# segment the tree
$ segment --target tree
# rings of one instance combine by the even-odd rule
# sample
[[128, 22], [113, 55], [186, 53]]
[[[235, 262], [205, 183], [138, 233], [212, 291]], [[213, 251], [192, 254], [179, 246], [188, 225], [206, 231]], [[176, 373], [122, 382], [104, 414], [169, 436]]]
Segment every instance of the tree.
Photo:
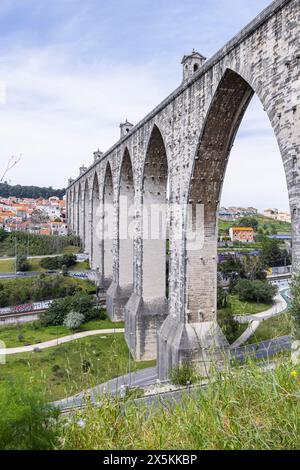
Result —
[[13, 167], [17, 165], [21, 158], [21, 156], [19, 157], [12, 156], [8, 159], [7, 164], [7, 165], [4, 172], [1, 176], [0, 178], [0, 182], [2, 183], [6, 175]]
[[233, 273], [234, 274], [238, 275], [238, 277], [244, 277], [245, 273], [244, 272], [244, 268], [241, 261], [237, 256], [229, 255], [219, 266], [219, 271], [226, 277], [231, 277]]
[[65, 189], [54, 189], [51, 187], [45, 188], [47, 187], [28, 186], [24, 186], [18, 185], [12, 186], [5, 182], [4, 183], [0, 182], [0, 194], [4, 197], [32, 198], [37, 199], [41, 197], [47, 199], [54, 196], [59, 197], [61, 200], [65, 194]]
[[46, 222], [49, 220], [49, 216], [43, 211], [39, 209], [35, 209], [32, 213], [31, 216], [31, 220], [32, 224], [36, 224], [38, 225]]
[[85, 319], [84, 315], [78, 312], [72, 311], [66, 315], [66, 316], [63, 323], [64, 326], [71, 330], [75, 330], [77, 329], [84, 323]]
[[64, 297], [66, 298], [54, 300], [48, 309], [48, 310], [41, 314], [40, 319], [42, 326], [57, 326], [62, 325], [66, 316], [71, 310], [71, 297]]
[[61, 270], [63, 266], [69, 267], [76, 264], [77, 258], [76, 260], [76, 255], [70, 254], [66, 254], [62, 256], [52, 257], [41, 258], [40, 265], [44, 268], [53, 270], [61, 268]]
[[97, 317], [99, 318], [99, 311], [95, 308], [94, 303], [94, 298], [89, 295], [85, 293], [80, 292], [76, 292], [75, 295], [68, 295], [63, 298], [54, 301], [46, 312], [43, 313], [40, 318], [43, 326], [54, 326], [63, 325], [65, 319], [68, 313], [74, 311], [78, 312], [84, 316], [84, 322], [89, 321]]
[[240, 279], [235, 286], [234, 291], [238, 294], [239, 300], [253, 302], [253, 301], [265, 303], [271, 303], [277, 291], [277, 287], [271, 284], [266, 281], [256, 280], [252, 281], [247, 279]]
[[252, 217], [241, 217], [243, 218], [239, 219], [238, 224], [241, 227], [251, 227], [255, 230], [257, 230], [258, 226], [258, 221], [256, 218]]
[[20, 272], [24, 272], [29, 270], [30, 266], [26, 256], [24, 255], [17, 255], [16, 262], [16, 271]]
[[218, 286], [217, 289], [217, 308], [219, 309], [228, 307], [227, 306], [227, 302], [228, 298], [227, 291], [223, 288], [220, 286]]
[[246, 255], [242, 257], [242, 264], [244, 269], [245, 277], [248, 279], [253, 280], [258, 279], [262, 280], [266, 278], [266, 267], [262, 260], [260, 256], [259, 256]]
[[270, 267], [281, 266], [285, 265], [290, 264], [291, 260], [287, 250], [281, 248], [281, 243], [279, 240], [265, 237], [262, 242], [261, 257], [262, 261], [265, 265]]
[[227, 339], [229, 343], [233, 343], [235, 341], [239, 331], [239, 326], [238, 322], [235, 321], [231, 310], [229, 309], [223, 308], [218, 311], [218, 323]]
[[4, 241], [7, 237], [8, 235], [6, 231], [2, 228], [0, 228], [0, 242]]

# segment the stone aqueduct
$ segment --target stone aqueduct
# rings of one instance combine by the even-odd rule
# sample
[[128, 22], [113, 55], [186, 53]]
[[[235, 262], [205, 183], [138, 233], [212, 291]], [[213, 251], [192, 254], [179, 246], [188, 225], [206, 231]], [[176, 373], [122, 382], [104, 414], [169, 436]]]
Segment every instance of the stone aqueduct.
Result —
[[[158, 371], [160, 379], [166, 378], [171, 367], [187, 358], [195, 361], [200, 368], [207, 364], [210, 348], [221, 349], [228, 345], [217, 323], [216, 293], [217, 283], [217, 214], [226, 166], [237, 130], [253, 94], [257, 94], [268, 116], [277, 139], [285, 170], [293, 225], [293, 265], [296, 270], [300, 259], [300, 7], [300, 0], [276, 0], [208, 61], [197, 52], [183, 58], [183, 82], [179, 87], [140, 122], [134, 126], [127, 122], [121, 125], [121, 138], [107, 153], [95, 152], [93, 164], [89, 168], [81, 167], [79, 178], [69, 181], [67, 192], [68, 218], [71, 230], [79, 235], [89, 256], [92, 268], [98, 272], [99, 284], [106, 289], [108, 313], [113, 321], [125, 319], [126, 340], [136, 360], [158, 359]], [[169, 208], [168, 220], [169, 262], [166, 271], [166, 242], [163, 237], [159, 240], [143, 240], [143, 212], [151, 203], [167, 203]], [[186, 215], [188, 204], [202, 204], [204, 208], [204, 242], [191, 251], [186, 241], [189, 229]], [[126, 196], [134, 205], [135, 211], [131, 218], [134, 228], [133, 241], [119, 236], [122, 229], [121, 196]], [[113, 236], [111, 240], [98, 236], [105, 221], [106, 207], [113, 205]]]

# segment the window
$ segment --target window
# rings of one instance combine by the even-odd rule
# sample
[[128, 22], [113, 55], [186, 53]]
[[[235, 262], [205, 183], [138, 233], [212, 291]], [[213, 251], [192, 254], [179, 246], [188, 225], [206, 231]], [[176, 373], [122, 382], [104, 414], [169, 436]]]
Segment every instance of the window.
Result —
[[194, 67], [193, 68], [195, 73], [197, 71], [199, 67], [198, 64], [194, 64]]

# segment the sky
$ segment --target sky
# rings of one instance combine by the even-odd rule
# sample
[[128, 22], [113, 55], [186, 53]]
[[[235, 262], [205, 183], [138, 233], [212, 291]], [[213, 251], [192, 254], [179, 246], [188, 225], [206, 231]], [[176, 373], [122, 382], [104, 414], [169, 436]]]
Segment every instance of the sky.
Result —
[[[42, 186], [65, 187], [68, 177], [76, 177], [82, 164], [89, 166], [93, 159], [93, 152], [98, 149], [105, 151], [119, 139], [119, 123], [127, 118], [135, 124], [140, 120], [180, 84], [182, 77], [181, 58], [194, 48], [209, 58], [269, 4], [269, 0], [142, 0], [6, 0], [0, 0], [0, 176], [10, 155], [21, 156], [20, 162], [8, 173], [7, 180], [12, 184], [32, 184]], [[276, 207], [283, 210], [288, 209], [286, 183], [277, 143], [267, 117], [258, 99], [254, 98], [245, 115], [230, 158], [221, 201], [222, 205], [251, 205], [259, 208]]]

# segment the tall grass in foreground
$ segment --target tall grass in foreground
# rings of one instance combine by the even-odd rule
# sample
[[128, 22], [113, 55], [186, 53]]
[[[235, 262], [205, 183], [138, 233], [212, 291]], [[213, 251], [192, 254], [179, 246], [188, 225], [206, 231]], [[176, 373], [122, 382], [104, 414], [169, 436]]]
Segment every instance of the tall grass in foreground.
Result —
[[67, 449], [223, 449], [300, 449], [300, 365], [296, 368], [286, 361], [277, 366], [276, 370], [265, 372], [256, 365], [250, 363], [243, 367], [215, 375], [207, 387], [197, 391], [195, 395], [187, 395], [178, 403], [150, 407], [106, 398], [100, 408], [89, 408], [68, 418], [61, 426], [60, 448]]
[[46, 403], [40, 390], [33, 386], [29, 387], [24, 386], [24, 382], [20, 381], [7, 381], [0, 389], [0, 450], [45, 450], [54, 448], [58, 437], [58, 427], [56, 426], [58, 415], [58, 411]]

